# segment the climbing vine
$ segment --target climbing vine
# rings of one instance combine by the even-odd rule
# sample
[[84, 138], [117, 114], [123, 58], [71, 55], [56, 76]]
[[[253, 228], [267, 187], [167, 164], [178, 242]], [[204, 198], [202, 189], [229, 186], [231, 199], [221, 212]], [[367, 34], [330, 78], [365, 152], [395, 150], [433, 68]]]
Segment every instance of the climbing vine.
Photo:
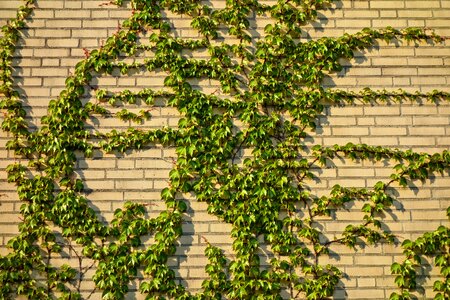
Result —
[[[24, 295], [31, 299], [78, 299], [91, 297], [82, 293], [82, 283], [87, 272], [94, 269], [95, 288], [102, 291], [104, 299], [123, 299], [140, 271], [145, 275], [138, 289], [150, 299], [282, 299], [282, 293], [293, 299], [325, 299], [333, 295], [344, 273], [336, 265], [320, 263], [320, 258], [329, 256], [332, 245], [341, 244], [354, 248], [359, 245], [394, 242], [394, 236], [383, 228], [383, 212], [391, 207], [395, 198], [387, 190], [397, 185], [405, 187], [414, 180], [426, 180], [432, 173], [441, 173], [449, 168], [450, 152], [428, 154], [357, 144], [307, 147], [308, 132], [314, 130], [325, 103], [332, 104], [395, 102], [411, 100], [447, 101], [450, 95], [441, 91], [419, 93], [365, 90], [358, 92], [326, 89], [321, 85], [326, 74], [342, 70], [341, 58], [352, 59], [355, 51], [371, 47], [376, 40], [417, 42], [424, 40], [440, 43], [444, 39], [427, 30], [416, 28], [364, 29], [358, 33], [307, 41], [300, 39], [303, 26], [317, 18], [317, 11], [331, 4], [333, 0], [281, 0], [269, 5], [253, 0], [226, 1], [226, 8], [217, 9], [195, 0], [131, 0], [132, 14], [99, 49], [85, 52], [86, 57], [77, 64], [59, 97], [49, 102], [47, 114], [38, 130], [29, 130], [20, 93], [15, 89], [12, 62], [17, 42], [36, 1], [26, 0], [13, 18], [2, 28], [3, 36], [0, 43], [1, 108], [5, 111], [2, 129], [12, 135], [7, 147], [27, 162], [8, 165], [8, 182], [15, 183], [21, 201], [19, 234], [9, 241], [10, 254], [0, 257], [0, 293], [2, 300]], [[154, 218], [146, 217], [147, 206], [127, 201], [122, 209], [117, 209], [110, 224], [103, 223], [83, 196], [84, 182], [73, 173], [78, 156], [91, 157], [94, 151], [119, 152], [142, 148], [152, 143], [176, 147], [177, 159], [170, 173], [169, 185], [160, 193], [167, 209]], [[209, 261], [201, 292], [192, 294], [176, 281], [175, 272], [168, 265], [168, 260], [175, 252], [187, 206], [183, 196], [189, 193], [208, 204], [208, 213], [231, 225], [234, 257], [229, 260], [219, 248], [209, 243], [205, 252]], [[391, 299], [412, 299], [417, 288], [416, 275], [423, 256], [432, 256], [442, 277], [434, 283], [435, 299], [448, 299], [450, 295], [449, 227], [442, 226], [414, 241], [404, 240], [405, 261], [391, 265], [400, 292], [391, 294]], [[317, 197], [309, 184], [316, 176], [314, 171], [341, 157], [357, 161], [391, 161], [394, 171], [387, 182], [380, 181], [370, 188], [358, 188], [335, 185], [327, 196]], [[154, 105], [155, 99], [163, 100], [182, 115], [177, 127], [146, 130], [130, 127], [127, 131], [96, 132], [86, 128], [86, 122], [95, 114], [139, 123], [151, 118], [150, 108], [136, 113], [123, 109], [117, 113], [112, 109], [124, 104]], [[125, 75], [131, 72], [157, 71], [165, 73], [164, 88], [160, 90], [147, 88], [137, 92], [126, 90], [119, 92], [97, 89], [89, 102], [82, 101], [85, 94], [93, 89], [91, 82], [94, 75], [110, 75], [116, 70]], [[338, 237], [329, 237], [315, 224], [355, 201], [363, 201], [361, 222], [347, 226]], [[199, 32], [200, 39], [177, 38], [170, 23], [163, 18], [163, 10], [191, 17], [191, 27]], [[273, 21], [265, 27], [261, 38], [255, 39], [250, 33], [252, 15], [266, 15]], [[191, 79], [206, 79], [219, 81], [220, 90], [207, 94], [191, 84]], [[55, 266], [53, 259], [61, 257], [64, 249], [73, 252], [79, 266]], [[262, 242], [273, 252], [269, 266], [262, 268], [259, 253]], [[210, 57], [202, 59], [188, 57], [185, 53], [205, 49]], [[153, 54], [143, 60], [129, 63], [125, 59], [146, 52]], [[154, 236], [151, 245], [143, 244], [143, 236]], [[251, 155], [240, 161], [244, 149], [251, 149]], [[227, 43], [223, 36], [231, 36], [236, 43]], [[108, 4], [122, 6], [122, 0], [115, 0]]]

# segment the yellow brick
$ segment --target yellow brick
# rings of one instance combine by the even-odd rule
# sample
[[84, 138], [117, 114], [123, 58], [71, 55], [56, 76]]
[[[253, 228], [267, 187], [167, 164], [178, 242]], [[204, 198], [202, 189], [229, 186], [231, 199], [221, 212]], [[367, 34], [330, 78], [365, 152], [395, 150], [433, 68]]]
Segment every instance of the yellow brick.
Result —
[[373, 169], [369, 169], [351, 168], [342, 168], [338, 169], [338, 176], [341, 177], [373, 177], [374, 175], [375, 174]]
[[65, 1], [64, 6], [64, 8], [72, 8], [70, 9], [80, 8], [82, 7], [82, 3], [81, 2], [77, 2], [69, 1], [70, 2]]
[[175, 150], [176, 149], [163, 149], [163, 157], [167, 159], [168, 157], [168, 159], [172, 158], [176, 158], [177, 156]]
[[109, 17], [113, 19], [124, 19], [129, 17], [130, 15], [130, 11], [126, 10], [113, 10], [108, 12], [109, 13]]
[[427, 221], [430, 220], [437, 220], [441, 219], [443, 223], [444, 222], [445, 222], [447, 218], [446, 219], [445, 211], [443, 210], [441, 215], [439, 215], [435, 210], [425, 211], [427, 210], [413, 211], [415, 210], [411, 211], [412, 220], [416, 222], [416, 221], [423, 220]]
[[437, 114], [437, 109], [439, 108], [433, 105], [426, 105], [422, 106], [414, 105], [412, 106], [402, 106], [401, 109], [401, 114], [404, 115], [433, 115]]
[[359, 265], [364, 266], [368, 265], [369, 266], [390, 266], [392, 263], [392, 257], [388, 256], [372, 255], [366, 255], [362, 256], [355, 256], [355, 265]]
[[379, 135], [390, 136], [395, 136], [406, 135], [407, 133], [407, 129], [404, 127], [371, 127], [370, 130], [370, 134], [372, 135], [381, 136]]
[[421, 75], [450, 75], [450, 71], [449, 68], [428, 68], [420, 67], [422, 68], [418, 68], [418, 74]]
[[[17, 9], [17, 8], [21, 3], [22, 2], [16, 0], [14, 1], [3, 1], [2, 4], [2, 9]], [[13, 15], [11, 17], [15, 16], [15, 11], [12, 11]]]
[[399, 10], [398, 12], [398, 16], [401, 18], [415, 18], [413, 19], [420, 18], [431, 18], [434, 11], [433, 12], [429, 10], [420, 10], [416, 9], [414, 10]]
[[39, 2], [39, 8], [41, 9], [45, 9], [47, 8], [52, 9], [59, 8], [63, 8], [63, 1], [44, 1], [46, 0]]
[[128, 160], [122, 159], [117, 161], [117, 168], [120, 169], [131, 169], [135, 168], [135, 160]]
[[[3, 203], [1, 206], [0, 217], [0, 219], [2, 224], [17, 224], [22, 221], [21, 220], [22, 216], [18, 213], [14, 213], [10, 212], [12, 211], [11, 209], [7, 210], [7, 207], [4, 207]], [[12, 213], [2, 213], [2, 211], [7, 211]], [[4, 226], [2, 225], [0, 225], [0, 226]]]
[[95, 180], [93, 180], [86, 181], [85, 186], [85, 187], [89, 189], [109, 190], [114, 189], [114, 182], [106, 180], [99, 180], [93, 181]]
[[108, 31], [105, 29], [73, 29], [72, 31], [71, 29], [72, 37], [77, 38], [85, 38], [89, 37], [100, 38], [106, 38], [108, 35]]
[[118, 189], [148, 189], [152, 188], [152, 183], [148, 181], [142, 180], [116, 180], [114, 181], [115, 185], [115, 188]]
[[117, 24], [118, 24], [116, 20], [92, 20], [86, 19], [81, 22], [83, 22], [83, 26], [78, 26], [79, 29], [81, 27], [86, 28], [117, 28]]
[[444, 65], [443, 60], [442, 58], [431, 58], [409, 57], [408, 60], [408, 65], [415, 66], [429, 66], [433, 65], [440, 66]]
[[378, 146], [378, 145], [383, 146], [395, 146], [399, 145], [399, 141], [398, 138], [394, 137], [362, 137], [361, 139], [361, 143], [364, 143], [369, 145]]
[[[383, 267], [379, 266], [368, 266], [361, 268], [362, 267], [358, 267], [354, 266], [356, 267], [346, 267], [345, 270], [349, 274], [357, 274], [362, 277], [372, 277], [370, 278], [376, 277], [383, 276]], [[350, 299], [358, 298], [360, 298], [355, 296]], [[377, 297], [378, 299], [382, 299], [384, 297]]]
[[347, 29], [348, 28], [360, 28], [371, 27], [371, 22], [370, 20], [358, 19], [349, 19], [343, 18], [345, 19], [338, 19], [335, 21], [336, 23], [335, 27], [338, 28], [342, 27]]
[[147, 77], [143, 78], [137, 78], [136, 84], [139, 86], [160, 86], [160, 87], [164, 86], [164, 77]]
[[[436, 177], [433, 178], [430, 183], [431, 183], [431, 188], [435, 189], [434, 188], [436, 187], [438, 188], [441, 187], [448, 187], [450, 184], [450, 177], [443, 175], [437, 175], [436, 173]], [[426, 187], [428, 187], [427, 185]]]
[[188, 236], [195, 233], [195, 234], [199, 234], [208, 233], [209, 231], [209, 224], [207, 223], [200, 223], [197, 222], [193, 223], [186, 223], [182, 225], [183, 234]]
[[355, 9], [356, 8], [369, 8], [369, 3], [364, 1], [360, 1], [356, 2], [353, 1], [352, 3]]
[[3, 223], [1, 224], [0, 225], [0, 234], [3, 236], [11, 236], [16, 234], [19, 232], [18, 227], [18, 225], [11, 224], [7, 224]]
[[396, 66], [398, 65], [403, 66], [407, 65], [407, 58], [389, 58], [381, 57], [379, 58], [371, 58], [372, 64], [372, 65], [379, 66]]
[[106, 173], [106, 178], [142, 178], [144, 173], [142, 170], [107, 170]]
[[323, 85], [326, 86], [353, 86], [357, 84], [356, 78], [348, 77], [325, 77], [323, 81]]
[[214, 233], [216, 234], [204, 234], [203, 233], [202, 238], [204, 238], [210, 243], [216, 245], [228, 244], [232, 244], [233, 241], [229, 235], [230, 234], [220, 234]]
[[169, 184], [168, 180], [153, 180], [153, 188], [156, 190], [161, 190], [169, 186]]
[[193, 256], [187, 257], [187, 259], [182, 261], [180, 264], [180, 267], [189, 267], [189, 269], [195, 267], [204, 267], [208, 262], [206, 258], [203, 255], [198, 257], [197, 256]]
[[330, 222], [322, 222], [324, 223], [328, 233], [337, 233], [341, 234], [350, 221], [352, 223], [357, 223], [362, 221], [363, 219], [363, 215], [359, 210], [357, 211], [351, 211], [353, 212], [345, 211], [338, 211], [336, 214], [336, 219], [340, 221], [343, 225], [346, 223], [346, 226], [341, 226], [335, 227], [336, 224], [333, 224], [334, 221]]
[[125, 191], [123, 194], [123, 199], [131, 201], [157, 201], [158, 203], [152, 203], [151, 206], [151, 210], [157, 210], [162, 209], [166, 206], [163, 202], [159, 203], [159, 202], [161, 198], [160, 192], [155, 191], [151, 190], [152, 191]]
[[361, 117], [357, 118], [357, 124], [360, 125], [374, 125], [375, 123], [375, 118], [371, 117]]
[[311, 37], [315, 38], [328, 37], [337, 37], [341, 36], [345, 33], [344, 32], [348, 33], [357, 32], [360, 30], [356, 28], [352, 29], [341, 29], [327, 28], [327, 30], [321, 31], [317, 31], [304, 29], [304, 34], [307, 32], [310, 36]]
[[210, 224], [210, 232], [213, 233], [222, 233], [231, 232], [232, 226], [233, 225], [226, 223], [222, 222], [220, 223], [216, 223]]
[[60, 66], [60, 62], [59, 58], [47, 58], [49, 59], [44, 58], [42, 61], [42, 66]]
[[417, 47], [419, 48], [415, 49], [415, 54], [418, 56], [435, 56], [439, 57], [448, 56], [450, 55], [450, 48], [445, 48], [437, 47], [431, 48], [421, 47]]
[[190, 268], [189, 271], [189, 278], [203, 278], [207, 277], [206, 270], [205, 272], [204, 268]]
[[91, 16], [91, 12], [88, 10], [77, 10], [73, 9], [67, 10], [68, 9], [64, 10], [57, 10], [54, 12], [55, 18], [62, 18], [67, 19], [78, 18], [76, 19], [88, 18]]
[[380, 0], [382, 1], [370, 1], [370, 8], [378, 8], [382, 9], [393, 8], [403, 8], [404, 6], [404, 1], [396, 1], [390, 0], [384, 1]]
[[404, 224], [404, 228], [405, 232], [410, 232], [423, 233], [429, 231], [433, 231], [437, 229], [441, 224], [442, 226], [442, 222], [438, 222], [433, 220], [427, 220], [426, 222], [420, 221], [414, 221], [414, 223], [406, 223]]
[[40, 86], [42, 83], [42, 79], [40, 78], [32, 78], [26, 77], [22, 79], [20, 83], [19, 81], [18, 84], [20, 86]]
[[186, 245], [188, 246], [182, 245], [184, 246], [178, 246], [176, 250], [176, 255], [188, 255], [186, 256], [195, 255], [204, 255], [204, 254], [206, 247], [206, 246], [201, 245], [203, 246]]
[[81, 20], [77, 20], [71, 19], [72, 20], [62, 19], [53, 19], [51, 20], [46, 20], [46, 27], [49, 28], [80, 28], [82, 23]]
[[379, 289], [374, 289], [373, 285], [372, 287], [364, 289], [359, 288], [355, 290], [353, 289], [347, 291], [347, 295], [348, 299], [386, 299], [390, 296], [385, 294], [383, 290]]
[[442, 189], [434, 188], [432, 192], [433, 194], [433, 198], [448, 198], [450, 194], [450, 189]]
[[440, 1], [435, 0], [419, 1], [415, 0], [417, 1], [405, 1], [406, 7], [407, 8], [428, 8], [426, 9], [433, 8], [439, 8], [440, 6]]
[[[448, 14], [449, 14], [449, 10], [443, 9], [439, 10], [433, 10], [432, 13], [433, 17], [438, 18], [447, 18]], [[447, 1], [448, 5], [450, 8], [450, 2]], [[445, 1], [443, 4], [443, 7], [445, 7]]]
[[390, 25], [388, 26], [399, 27], [406, 27], [407, 25], [407, 21], [403, 19], [399, 19], [397, 18], [395, 19], [386, 19], [372, 20], [372, 26], [376, 28], [385, 28], [388, 23]]
[[[135, 164], [137, 168], [144, 168], [149, 169], [147, 168], [158, 169], [166, 169], [171, 170], [174, 166], [175, 161], [158, 159], [140, 159], [135, 161]], [[149, 173], [148, 174], [146, 170], [145, 176], [147, 177], [151, 177], [153, 176], [151, 172]], [[167, 175], [163, 178], [168, 178], [168, 170], [167, 173], [161, 173]], [[154, 156], [159, 158], [161, 156]], [[159, 170], [159, 172], [164, 172], [161, 170]]]
[[369, 131], [367, 127], [334, 127], [333, 126], [332, 131], [333, 136], [359, 136], [368, 135]]
[[68, 56], [69, 54], [69, 49], [62, 48], [59, 48], [55, 49], [50, 49], [52, 50], [46, 49], [34, 49], [33, 53], [35, 56], [42, 57], [47, 57], [45, 58], [52, 57], [61, 57]]
[[60, 61], [61, 66], [64, 66], [73, 68], [73, 66], [77, 64], [80, 60], [81, 59], [75, 58], [61, 58], [61, 63]]
[[389, 115], [399, 115], [400, 113], [400, 108], [397, 106], [365, 106], [364, 109], [364, 114], [367, 115], [374, 115], [378, 116]]
[[441, 76], [435, 76], [431, 77], [415, 77], [411, 79], [412, 84], [415, 85], [430, 85], [434, 86], [439, 85], [445, 85], [446, 83], [446, 78]]
[[383, 18], [394, 18], [398, 17], [397, 12], [398, 14], [398, 10], [380, 10], [380, 17]]
[[[200, 289], [202, 287], [203, 279], [200, 280], [192, 279], [185, 282], [185, 283], [188, 288], [193, 290]], [[205, 264], [207, 263], [206, 261]]]
[[158, 170], [154, 169], [156, 170], [145, 170], [145, 178], [150, 178], [155, 179], [153, 178], [164, 179], [168, 179], [170, 170], [168, 169]]
[[333, 256], [328, 257], [324, 256], [320, 256], [319, 259], [319, 264], [324, 265], [328, 264], [332, 264], [338, 266], [348, 265], [352, 265], [354, 264], [354, 260], [352, 255], [341, 255], [337, 257]]
[[357, 67], [353, 67], [349, 69], [348, 68], [348, 72], [346, 69], [345, 74], [347, 76], [377, 76], [381, 75], [382, 71], [382, 69], [380, 68], [371, 67], [369, 68]]
[[343, 11], [344, 15], [344, 18], [367, 18], [365, 19], [373, 18], [377, 18], [379, 15], [379, 11], [375, 10], [370, 10], [364, 9], [366, 10], [357, 9], [353, 9], [355, 10], [345, 10]]
[[101, 6], [105, 2], [101, 0], [91, 0], [89, 1], [82, 1], [82, 7], [85, 9], [105, 9], [105, 8]]
[[424, 125], [428, 126], [433, 125], [449, 125], [450, 121], [448, 117], [441, 117], [439, 116], [431, 118], [428, 116], [429, 117], [414, 116], [413, 119], [413, 124], [416, 125]]
[[36, 87], [32, 87], [34, 88], [29, 88], [28, 87], [27, 92], [31, 94], [35, 97], [46, 97], [50, 96], [50, 91], [46, 88]]
[[375, 282], [376, 282], [375, 278], [360, 278], [358, 279], [357, 280], [357, 286], [360, 287], [372, 287], [376, 285]]
[[435, 144], [435, 139], [431, 137], [400, 137], [399, 139], [400, 145], [415, 146], [431, 146]]
[[324, 138], [323, 143], [321, 144], [331, 146], [335, 144], [341, 145], [345, 145], [350, 142], [353, 143], [360, 143], [360, 138], [358, 137], [352, 136], [354, 137], [344, 137], [340, 138], [334, 137], [328, 137]]
[[359, 106], [347, 106], [345, 107], [329, 107], [327, 108], [328, 112], [329, 115], [334, 116], [345, 116], [352, 115], [350, 116], [362, 115], [363, 113], [363, 107]]
[[409, 132], [411, 135], [415, 135], [419, 136], [423, 135], [427, 136], [441, 135], [445, 135], [445, 128], [437, 127], [411, 127], [410, 129], [409, 127]]
[[82, 178], [91, 179], [101, 179], [105, 178], [105, 173], [104, 171], [92, 170], [86, 169], [88, 170], [82, 170], [84, 171], [80, 172], [79, 173]]
[[382, 68], [382, 73], [383, 75], [398, 76], [403, 76], [407, 75], [409, 76], [413, 76], [418, 74], [418, 69], [416, 68]]
[[357, 80], [357, 84], [361, 86], [383, 86], [388, 87], [393, 85], [393, 79], [390, 77], [384, 76], [386, 77], [359, 77]]
[[78, 165], [78, 167], [83, 169], [92, 168], [114, 168], [116, 164], [116, 160], [107, 159], [95, 160], [85, 159], [81, 159], [77, 161]]
[[425, 20], [407, 20], [407, 26], [410, 27], [425, 27]]
[[52, 48], [59, 47], [63, 47], [67, 48], [72, 47], [78, 47], [79, 45], [79, 40], [75, 39], [48, 39], [47, 42], [47, 46]]

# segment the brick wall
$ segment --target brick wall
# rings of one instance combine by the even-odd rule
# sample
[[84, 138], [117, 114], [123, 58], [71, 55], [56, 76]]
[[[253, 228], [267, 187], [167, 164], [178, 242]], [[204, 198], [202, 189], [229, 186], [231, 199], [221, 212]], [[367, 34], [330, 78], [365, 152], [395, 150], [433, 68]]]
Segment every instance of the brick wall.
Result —
[[[95, 49], [117, 29], [118, 23], [130, 15], [130, 9], [99, 5], [105, 0], [38, 0], [36, 8], [17, 53], [15, 73], [18, 87], [24, 95], [30, 123], [39, 128], [39, 119], [46, 114], [48, 101], [58, 95], [75, 64], [84, 57], [83, 48]], [[312, 136], [311, 142], [325, 145], [342, 144], [349, 142], [413, 149], [432, 153], [450, 148], [450, 106], [446, 103], [432, 104], [405, 103], [379, 106], [359, 105], [343, 107], [327, 107], [320, 119], [318, 133]], [[354, 60], [345, 62], [345, 69], [326, 78], [326, 86], [357, 91], [366, 86], [378, 89], [393, 89], [402, 88], [409, 91], [449, 90], [450, 76], [450, 49], [448, 40], [441, 45], [400, 43], [387, 45], [383, 42], [366, 51], [357, 54]], [[113, 212], [128, 200], [151, 203], [154, 214], [165, 208], [158, 193], [166, 186], [169, 172], [176, 156], [174, 149], [150, 147], [144, 150], [120, 155], [97, 153], [93, 159], [79, 158], [76, 172], [85, 181], [87, 198], [105, 221], [111, 220]], [[305, 38], [340, 35], [346, 32], [353, 33], [365, 27], [380, 28], [390, 25], [396, 27], [417, 26], [434, 28], [438, 34], [450, 36], [450, 0], [346, 0], [319, 14], [319, 20], [307, 28]], [[353, 251], [340, 246], [333, 250], [340, 254], [331, 260], [349, 276], [341, 282], [345, 289], [336, 292], [336, 298], [361, 299], [386, 299], [395, 287], [390, 272], [390, 264], [401, 259], [401, 249], [391, 245], [380, 245]], [[434, 229], [441, 224], [448, 224], [444, 211], [450, 204], [450, 177], [437, 175], [425, 183], [416, 182], [416, 187], [408, 189], [397, 188], [398, 201], [391, 214], [386, 216], [386, 224], [400, 239], [416, 237], [425, 231]], [[191, 199], [185, 220], [184, 233], [176, 254], [169, 262], [176, 269], [181, 281], [194, 291], [199, 288], [205, 275], [204, 243], [202, 236], [230, 253], [231, 245], [228, 226], [217, 221], [215, 217], [207, 214], [206, 205]], [[327, 193], [334, 184], [359, 187], [369, 186], [389, 176], [390, 169], [383, 164], [355, 163], [336, 161], [335, 165], [321, 171], [320, 182], [312, 184], [318, 194]], [[7, 254], [6, 243], [17, 231], [20, 204], [13, 185], [6, 183], [5, 166], [20, 159], [4, 148], [9, 136], [0, 131], [0, 254]], [[113, 90], [163, 86], [163, 77], [156, 73], [128, 76], [95, 77], [92, 85]], [[175, 110], [160, 104], [151, 109], [153, 118], [141, 126], [148, 128], [177, 125], [178, 115]], [[361, 218], [358, 207], [352, 207], [346, 212], [338, 214], [337, 221], [324, 220], [324, 226], [329, 234], [337, 233], [349, 223]], [[113, 119], [94, 119], [88, 125], [105, 132], [114, 129], [124, 129], [131, 124]], [[168, 15], [181, 37], [191, 37], [197, 34], [189, 28], [190, 19], [184, 17]], [[14, 16], [20, 1], [0, 0], [0, 24], [4, 24], [6, 18]], [[214, 82], [198, 82], [203, 89], [214, 89]], [[252, 23], [260, 29], [264, 27], [266, 20], [259, 19]], [[224, 1], [213, 0], [212, 5], [223, 8]], [[93, 284], [87, 281], [84, 288], [88, 291]], [[431, 289], [427, 288], [425, 297], [429, 298]]]

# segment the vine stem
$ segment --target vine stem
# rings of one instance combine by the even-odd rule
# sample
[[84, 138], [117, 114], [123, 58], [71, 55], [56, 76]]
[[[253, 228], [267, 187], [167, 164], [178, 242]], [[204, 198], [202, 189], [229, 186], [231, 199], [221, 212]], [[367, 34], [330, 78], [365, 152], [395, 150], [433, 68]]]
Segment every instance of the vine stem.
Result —
[[[47, 266], [50, 266], [51, 262], [51, 258], [52, 252], [50, 247], [47, 247], [47, 252], [48, 254], [46, 262]], [[49, 274], [47, 269], [46, 273], [47, 271], [47, 295], [50, 295], [51, 291], [50, 280], [49, 281], [48, 276]]]

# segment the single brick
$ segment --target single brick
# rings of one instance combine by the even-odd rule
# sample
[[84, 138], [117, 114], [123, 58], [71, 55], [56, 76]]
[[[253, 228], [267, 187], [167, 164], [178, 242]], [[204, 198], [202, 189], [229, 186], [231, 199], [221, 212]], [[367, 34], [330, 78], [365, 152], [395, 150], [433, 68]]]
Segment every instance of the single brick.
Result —
[[440, 6], [440, 1], [434, 0], [428, 0], [426, 1], [405, 1], [406, 7], [407, 8], [424, 8], [428, 9], [433, 8], [439, 8]]
[[389, 267], [392, 263], [392, 257], [388, 256], [384, 256], [376, 255], [373, 256], [366, 255], [362, 256], [355, 256], [355, 264], [357, 265], [361, 265], [366, 266], [364, 265], [373, 266], [382, 265], [384, 266], [389, 265]]
[[53, 19], [51, 20], [46, 20], [46, 27], [49, 28], [59, 28], [63, 29], [70, 28], [80, 28], [82, 23], [82, 21], [81, 20], [77, 20], [71, 19], [72, 20], [62, 19]]
[[55, 18], [64, 19], [78, 19], [89, 18], [91, 17], [91, 13], [89, 10], [69, 9], [65, 9], [63, 10], [57, 10], [54, 12]]
[[47, 46], [53, 48], [67, 48], [78, 47], [80, 41], [77, 39], [48, 39], [47, 42]]
[[397, 136], [406, 135], [407, 133], [407, 128], [405, 127], [371, 127], [370, 129], [370, 133], [371, 135], [380, 136]]
[[68, 74], [68, 70], [63, 68], [33, 68], [32, 71], [32, 76], [45, 77], [63, 76], [67, 76]]
[[445, 128], [439, 127], [412, 127], [407, 130], [409, 130], [409, 134], [415, 136], [430, 136], [441, 135], [445, 135]]
[[372, 65], [377, 66], [403, 66], [407, 65], [407, 58], [398, 58], [400, 57], [392, 58], [381, 57], [377, 58], [371, 58]]
[[416, 9], [412, 10], [399, 10], [398, 12], [398, 16], [401, 18], [415, 18], [413, 19], [420, 18], [431, 18], [434, 11], [428, 10], [421, 10]]
[[380, 1], [374, 0], [369, 2], [370, 6], [370, 8], [389, 9], [390, 8], [404, 8], [405, 4], [404, 1], [394, 1], [396, 0]]

